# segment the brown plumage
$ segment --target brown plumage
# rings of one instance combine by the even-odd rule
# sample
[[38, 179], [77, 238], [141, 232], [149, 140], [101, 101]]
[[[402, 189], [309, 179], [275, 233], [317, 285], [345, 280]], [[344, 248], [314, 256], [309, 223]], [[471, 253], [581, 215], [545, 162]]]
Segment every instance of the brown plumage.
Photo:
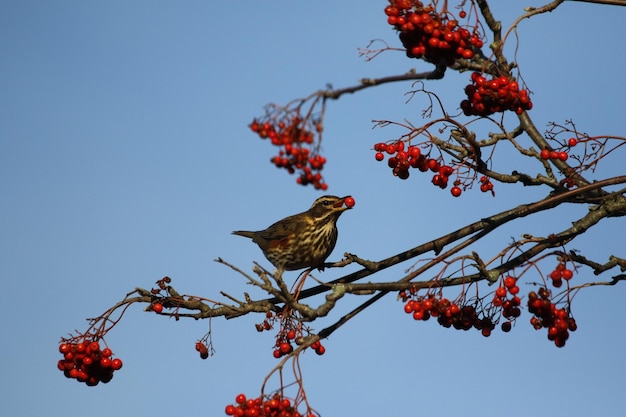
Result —
[[344, 200], [348, 197], [324, 196], [317, 199], [307, 211], [287, 217], [260, 231], [235, 231], [231, 233], [250, 238], [258, 245], [267, 259], [280, 271], [296, 270], [306, 268], [319, 268], [323, 266], [326, 259], [334, 249], [338, 235], [336, 223], [341, 213], [350, 208], [344, 205]]

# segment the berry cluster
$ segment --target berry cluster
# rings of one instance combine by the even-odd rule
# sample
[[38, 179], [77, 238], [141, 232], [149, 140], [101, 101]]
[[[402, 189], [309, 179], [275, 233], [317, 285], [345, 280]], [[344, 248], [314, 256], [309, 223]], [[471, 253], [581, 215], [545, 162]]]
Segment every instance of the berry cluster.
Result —
[[280, 332], [276, 340], [275, 344], [275, 348], [273, 351], [273, 356], [277, 359], [292, 352], [293, 352], [294, 348], [291, 342], [295, 340], [297, 335], [295, 330], [292, 329], [286, 332]]
[[[249, 128], [263, 139], [269, 138], [272, 144], [280, 148], [278, 155], [274, 156], [271, 161], [276, 167], [285, 169], [291, 174], [298, 172], [297, 183], [303, 185], [312, 184], [315, 189], [327, 190], [328, 186], [324, 182], [320, 172], [326, 163], [326, 158], [312, 151], [310, 145], [314, 143], [314, 133], [306, 126], [306, 122], [295, 116], [286, 121], [272, 122], [268, 121], [260, 122], [254, 119]], [[321, 125], [314, 124], [316, 131], [321, 132]]]
[[528, 309], [534, 315], [530, 321], [531, 325], [537, 330], [544, 328], [548, 329], [547, 337], [558, 347], [563, 347], [569, 337], [569, 332], [577, 330], [577, 325], [575, 319], [569, 315], [569, 312], [563, 308], [559, 308], [550, 300], [551, 294], [549, 290], [545, 288], [540, 288], [538, 292], [531, 291], [528, 296]]
[[486, 337], [490, 336], [495, 325], [490, 317], [480, 317], [475, 305], [460, 305], [445, 298], [438, 298], [432, 295], [417, 297], [412, 297], [408, 292], [404, 292], [399, 295], [406, 303], [403, 310], [408, 314], [412, 314], [414, 320], [419, 320], [426, 321], [433, 317], [437, 317], [438, 323], [444, 327], [448, 328], [452, 327], [458, 330], [468, 330], [474, 328], [481, 331], [482, 335]]
[[532, 108], [532, 103], [529, 97], [527, 89], [519, 89], [519, 83], [504, 76], [487, 80], [480, 72], [474, 72], [471, 76], [472, 84], [465, 86], [465, 92], [468, 98], [461, 102], [461, 108], [466, 116], [488, 116], [494, 113], [509, 110], [514, 111], [517, 115]]
[[[269, 398], [258, 397], [249, 399], [243, 394], [238, 394], [235, 399], [235, 404], [230, 404], [225, 407], [225, 412], [227, 416], [244, 417], [302, 417], [302, 413], [298, 412], [291, 400], [280, 395], [276, 394]], [[314, 417], [317, 415], [311, 412], [305, 417]]]
[[382, 142], [374, 145], [375, 157], [376, 161], [384, 161], [386, 152], [389, 156], [388, 161], [388, 165], [392, 170], [393, 175], [406, 180], [409, 176], [409, 168], [417, 168], [422, 172], [426, 172], [431, 165], [433, 173], [438, 170], [439, 164], [436, 160], [432, 159], [432, 162], [423, 155], [422, 155], [420, 147], [410, 145], [405, 151], [405, 143], [402, 141], [398, 141], [387, 144]]
[[517, 295], [521, 289], [517, 285], [516, 278], [507, 275], [503, 280], [501, 285], [495, 290], [494, 297], [492, 301], [493, 306], [502, 308], [502, 314], [507, 320], [501, 324], [502, 331], [509, 332], [512, 326], [512, 322], [521, 315], [521, 311], [520, 307], [521, 303], [521, 298]]
[[[565, 151], [558, 151], [547, 148], [541, 150], [540, 156], [544, 160], [557, 160], [566, 161], [570, 155]], [[572, 148], [578, 144], [578, 140], [574, 137], [570, 137], [567, 142], [567, 147]], [[565, 144], [559, 149], [566, 149]]]
[[495, 196], [495, 192], [493, 190], [493, 184], [489, 178], [485, 176], [482, 176], [479, 181], [480, 181], [480, 190], [483, 192], [491, 192], [493, 196]]
[[95, 386], [100, 382], [107, 383], [112, 379], [114, 371], [119, 370], [123, 364], [119, 358], [112, 359], [112, 352], [110, 348], [106, 347], [101, 350], [99, 342], [95, 340], [84, 339], [78, 341], [74, 340], [70, 340], [62, 341], [59, 346], [59, 352], [63, 355], [63, 359], [58, 361], [58, 369], [62, 371], [67, 378], [71, 378], [90, 386]]
[[568, 152], [562, 151], [559, 152], [545, 148], [541, 150], [541, 158], [544, 160], [557, 160], [566, 161], [569, 157], [567, 153]]
[[[385, 8], [385, 13], [388, 17], [387, 22], [400, 32], [399, 37], [406, 50], [407, 56], [411, 58], [423, 58], [430, 62], [436, 63], [443, 62], [449, 66], [453, 65], [457, 59], [471, 59], [475, 53], [475, 48], [479, 49], [483, 46], [483, 42], [478, 34], [461, 27], [456, 19], [451, 18], [449, 10], [438, 12], [432, 4], [426, 6], [418, 0], [390, 0], [390, 5]], [[461, 12], [459, 16], [464, 17], [466, 12]]]
[[197, 341], [195, 345], [195, 349], [199, 352], [201, 359], [207, 359], [209, 356], [209, 349], [207, 345], [207, 344], [202, 341]]
[[[393, 175], [401, 179], [406, 179], [410, 176], [409, 168], [415, 168], [422, 172], [430, 171], [434, 173], [432, 180], [432, 184], [442, 189], [448, 188], [449, 178], [454, 172], [454, 168], [447, 165], [443, 165], [436, 159], [423, 155], [419, 147], [410, 145], [405, 149], [405, 145], [403, 141], [398, 141], [389, 144], [383, 143], [378, 143], [374, 145], [375, 155], [375, 160], [384, 161], [386, 152], [389, 156], [387, 162], [392, 171]], [[456, 180], [451, 190], [451, 194], [455, 197], [459, 197], [463, 190], [459, 187], [460, 181]]]
[[[277, 359], [290, 353], [293, 352], [294, 348], [292, 342], [299, 346], [302, 342], [302, 337], [296, 336], [296, 332], [293, 330], [289, 330], [286, 334], [282, 334], [277, 337], [275, 345], [275, 349], [273, 351], [273, 356]], [[319, 340], [311, 344], [311, 348], [314, 350], [317, 355], [323, 355], [326, 351], [325, 346], [323, 346]]]
[[[401, 179], [408, 179], [410, 175], [409, 169], [415, 168], [422, 172], [433, 172], [432, 184], [442, 189], [446, 189], [449, 183], [449, 178], [455, 171], [454, 167], [440, 163], [437, 159], [431, 158], [427, 155], [423, 155], [421, 149], [417, 146], [410, 145], [405, 148], [405, 143], [400, 140], [394, 142], [388, 143], [379, 142], [374, 145], [375, 157], [376, 161], [383, 161], [388, 154], [387, 164], [392, 170], [392, 174]], [[486, 176], [480, 177], [480, 190], [483, 192], [491, 192], [495, 197], [494, 186], [490, 179]], [[457, 178], [450, 189], [452, 196], [458, 197], [462, 194], [461, 181]]]
[[568, 281], [573, 277], [573, 271], [567, 268], [564, 262], [560, 262], [555, 269], [551, 272], [549, 276], [552, 281], [552, 285], [556, 288], [560, 288], [563, 284], [563, 280]]
[[[260, 332], [272, 329], [274, 321], [280, 321], [280, 329], [276, 338], [272, 354], [277, 359], [289, 354], [294, 351], [294, 345], [301, 345], [304, 341], [305, 333], [310, 336], [310, 330], [303, 327], [301, 323], [291, 315], [284, 315], [283, 313], [275, 314], [271, 312], [267, 312], [263, 322], [255, 325], [256, 329]], [[319, 340], [311, 344], [311, 348], [319, 355], [323, 355], [326, 350]], [[349, 207], [351, 203], [346, 203]], [[354, 200], [351, 204], [354, 205]]]

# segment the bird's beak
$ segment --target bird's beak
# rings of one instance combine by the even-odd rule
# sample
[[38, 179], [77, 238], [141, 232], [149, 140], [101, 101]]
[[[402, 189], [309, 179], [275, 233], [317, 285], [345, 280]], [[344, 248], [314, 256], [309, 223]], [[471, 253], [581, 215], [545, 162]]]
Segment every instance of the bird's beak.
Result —
[[351, 196], [346, 196], [344, 197], [343, 197], [338, 201], [335, 203], [333, 207], [337, 209], [345, 210], [352, 209], [350, 208], [352, 207], [344, 206], [344, 202], [346, 198], [350, 197]]

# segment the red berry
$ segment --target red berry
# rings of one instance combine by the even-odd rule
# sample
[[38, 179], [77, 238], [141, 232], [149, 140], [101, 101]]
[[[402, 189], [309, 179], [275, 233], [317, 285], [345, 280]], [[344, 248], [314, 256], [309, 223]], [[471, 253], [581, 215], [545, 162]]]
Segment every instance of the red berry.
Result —
[[420, 148], [419, 148], [415, 146], [409, 146], [407, 152], [410, 158], [419, 158], [421, 152]]
[[88, 346], [90, 351], [93, 353], [95, 353], [99, 352], [100, 348], [100, 346], [98, 342], [96, 341], [92, 341]]
[[462, 9], [459, 13], [459, 17], [461, 18], [465, 18], [467, 15], [467, 13], [463, 10]]
[[515, 278], [511, 276], [507, 276], [504, 280], [504, 288], [505, 286], [508, 290], [509, 289], [516, 285], [516, 280]]
[[155, 311], [157, 313], [161, 313], [163, 310], [163, 305], [160, 303], [154, 303], [152, 306], [153, 311]]
[[547, 149], [543, 149], [541, 152], [541, 158], [544, 160], [546, 160], [550, 159], [550, 151]]
[[246, 401], [246, 396], [242, 393], [241, 393], [237, 395], [235, 400], [237, 404], [244, 404]]
[[381, 152], [377, 152], [375, 155], [375, 159], [378, 161], [382, 161], [384, 158], [384, 154]]
[[576, 146], [578, 142], [577, 139], [572, 137], [568, 140], [568, 144], [571, 148], [572, 147]]
[[410, 300], [404, 305], [404, 309], [405, 313], [409, 314], [413, 312], [414, 311], [413, 307], [415, 303], [413, 300]]
[[456, 186], [455, 186], [453, 187], [452, 187], [450, 191], [451, 191], [452, 196], [457, 197], [458, 197], [461, 195], [462, 191], [460, 187]]
[[354, 207], [355, 203], [355, 199], [353, 197], [349, 196], [344, 199], [344, 203], [346, 206], [346, 207], [350, 208]]
[[123, 364], [123, 363], [120, 358], [116, 358], [111, 361], [111, 368], [114, 370], [118, 370], [122, 368]]
[[399, 13], [398, 8], [393, 6], [387, 6], [384, 10], [386, 15], [389, 16], [397, 16]]
[[471, 59], [474, 55], [474, 51], [473, 51], [470, 49], [464, 49], [461, 54], [461, 56], [465, 59]]
[[454, 171], [453, 168], [447, 165], [442, 165], [444, 166], [440, 166], [439, 171], [440, 175], [447, 177], [451, 175]]
[[284, 355], [289, 353], [293, 351], [293, 348], [291, 344], [287, 342], [284, 342], [280, 344], [279, 348], [280, 352]]

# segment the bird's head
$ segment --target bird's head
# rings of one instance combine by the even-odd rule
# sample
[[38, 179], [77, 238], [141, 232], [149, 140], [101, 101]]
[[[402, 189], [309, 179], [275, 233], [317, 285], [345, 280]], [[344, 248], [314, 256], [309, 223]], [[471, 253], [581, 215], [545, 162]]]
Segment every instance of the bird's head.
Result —
[[352, 208], [354, 200], [351, 196], [340, 197], [328, 195], [317, 198], [308, 211], [316, 218], [325, 217], [330, 214], [338, 216], [344, 211]]

